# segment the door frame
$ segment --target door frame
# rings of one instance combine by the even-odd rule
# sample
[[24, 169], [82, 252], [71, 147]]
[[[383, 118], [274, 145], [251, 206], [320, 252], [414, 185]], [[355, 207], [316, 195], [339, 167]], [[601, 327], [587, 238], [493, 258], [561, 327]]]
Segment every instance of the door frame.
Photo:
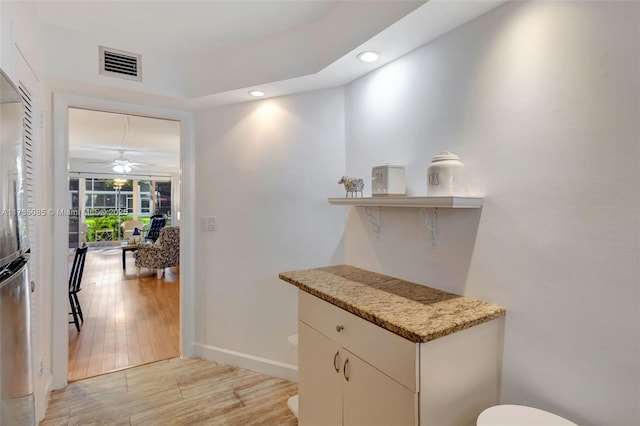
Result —
[[[56, 92], [53, 95], [52, 121], [53, 125], [53, 182], [49, 188], [53, 193], [53, 207], [56, 212], [61, 212], [68, 208], [68, 160], [69, 108], [79, 108], [175, 120], [181, 122], [180, 161], [181, 200], [180, 219], [181, 234], [180, 245], [180, 352], [183, 357], [193, 357], [193, 343], [195, 339], [194, 291], [195, 283], [195, 251], [194, 247], [195, 223], [195, 176], [194, 127], [193, 114], [189, 111], [156, 107]], [[68, 363], [68, 301], [67, 288], [68, 262], [67, 258], [68, 218], [63, 214], [54, 214], [52, 218], [53, 234], [50, 250], [53, 259], [52, 284], [52, 359], [53, 389], [61, 389], [67, 385]]]

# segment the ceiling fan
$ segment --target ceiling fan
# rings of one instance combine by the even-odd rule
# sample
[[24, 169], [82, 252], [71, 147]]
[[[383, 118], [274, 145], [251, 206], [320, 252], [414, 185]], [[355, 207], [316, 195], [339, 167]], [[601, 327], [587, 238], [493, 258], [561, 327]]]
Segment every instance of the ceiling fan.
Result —
[[[134, 166], [140, 166], [144, 164], [142, 163], [131, 162], [123, 156], [125, 151], [124, 147], [128, 141], [130, 131], [130, 127], [129, 116], [125, 115], [124, 118], [124, 132], [123, 139], [121, 144], [121, 148], [117, 149], [119, 156], [112, 161], [107, 163], [104, 167], [110, 167], [115, 172], [123, 175], [132, 171]], [[105, 161], [94, 161], [90, 163], [105, 163]]]
[[142, 165], [142, 163], [131, 162], [124, 157], [124, 149], [119, 150], [120, 156], [113, 160], [113, 164], [112, 171], [119, 173], [128, 173], [132, 171], [132, 167]]
[[110, 167], [115, 172], [121, 174], [128, 173], [132, 171], [134, 167], [143, 165], [143, 163], [139, 163], [130, 161], [124, 157], [125, 149], [118, 149], [119, 156], [113, 160], [109, 162], [105, 161], [89, 161], [92, 163], [105, 164], [104, 168], [105, 167]]

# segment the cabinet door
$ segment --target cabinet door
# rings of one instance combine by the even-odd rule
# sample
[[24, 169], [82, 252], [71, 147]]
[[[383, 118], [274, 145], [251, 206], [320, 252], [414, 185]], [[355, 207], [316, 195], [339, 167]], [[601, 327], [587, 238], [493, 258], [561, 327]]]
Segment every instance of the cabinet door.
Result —
[[337, 426], [342, 425], [342, 372], [340, 368], [344, 359], [342, 355], [343, 350], [333, 341], [299, 320], [298, 324], [299, 344], [299, 426]]
[[418, 394], [408, 389], [353, 354], [343, 349], [344, 355], [342, 364], [343, 394], [343, 414], [344, 426], [387, 426], [391, 425], [398, 426], [413, 426], [418, 424]]

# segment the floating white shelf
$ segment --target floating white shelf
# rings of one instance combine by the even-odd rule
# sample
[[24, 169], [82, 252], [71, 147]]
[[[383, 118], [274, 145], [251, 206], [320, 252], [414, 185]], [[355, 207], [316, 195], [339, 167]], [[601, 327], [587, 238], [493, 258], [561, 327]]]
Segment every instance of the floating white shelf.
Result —
[[[438, 208], [451, 209], [477, 209], [482, 207], [483, 203], [483, 197], [453, 196], [395, 196], [393, 197], [372, 197], [328, 198], [329, 203], [333, 205], [363, 206], [372, 226], [377, 238], [379, 236], [382, 226], [382, 216], [381, 207], [407, 207], [420, 208], [420, 214], [428, 231], [431, 235], [433, 247], [436, 248], [437, 238], [437, 230]], [[374, 214], [372, 207], [376, 207], [376, 214]], [[431, 216], [428, 209], [432, 209]]]
[[481, 208], [483, 204], [483, 197], [441, 196], [402, 196], [398, 197], [364, 197], [342, 198], [328, 198], [329, 204], [336, 205], [368, 206], [373, 207], [406, 207], [429, 208]]

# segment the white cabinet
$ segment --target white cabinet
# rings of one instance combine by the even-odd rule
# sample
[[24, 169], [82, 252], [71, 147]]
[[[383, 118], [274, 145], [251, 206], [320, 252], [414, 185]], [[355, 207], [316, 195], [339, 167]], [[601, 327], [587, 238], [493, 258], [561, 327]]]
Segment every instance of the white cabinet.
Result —
[[485, 408], [498, 403], [500, 334], [502, 319], [490, 321], [426, 343], [414, 343], [310, 294], [299, 290], [299, 426], [403, 426], [438, 426], [475, 424], [475, 418]]
[[361, 426], [417, 425], [417, 394], [404, 387], [318, 331], [299, 321], [300, 358], [299, 381], [299, 425], [326, 426], [332, 425]]
[[318, 425], [342, 425], [342, 395], [341, 388], [343, 379], [341, 375], [340, 353], [341, 347], [325, 336], [299, 321], [299, 359], [305, 361], [299, 365], [299, 424]]
[[418, 418], [417, 413], [417, 394], [404, 387], [374, 367], [345, 349], [343, 355], [343, 374], [348, 380], [343, 381], [343, 425], [348, 426], [360, 426], [417, 425]]

